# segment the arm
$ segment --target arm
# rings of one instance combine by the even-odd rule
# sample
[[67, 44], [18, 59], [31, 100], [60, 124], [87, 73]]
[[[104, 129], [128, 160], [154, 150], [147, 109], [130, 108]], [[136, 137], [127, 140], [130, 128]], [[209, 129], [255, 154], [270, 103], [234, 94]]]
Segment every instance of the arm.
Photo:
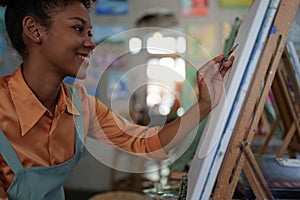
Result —
[[88, 129], [88, 136], [107, 144], [119, 147], [126, 151], [131, 152], [150, 157], [160, 159], [165, 159], [168, 155], [164, 153], [167, 152], [175, 146], [181, 141], [208, 115], [212, 108], [216, 106], [222, 94], [223, 78], [233, 62], [233, 58], [223, 64], [224, 66], [223, 70], [219, 72], [219, 63], [225, 55], [221, 55], [204, 65], [197, 73], [197, 81], [199, 92], [198, 102], [196, 103], [181, 117], [168, 124], [162, 128], [158, 127], [152, 127], [140, 126], [129, 122], [120, 116], [119, 115], [115, 115], [101, 102], [93, 97], [88, 96], [82, 89], [78, 90], [85, 94], [81, 95], [87, 97], [83, 104], [90, 114], [85, 117], [85, 120], [89, 121]]
[[223, 63], [224, 69], [219, 72], [220, 65], [220, 61], [223, 59], [224, 55], [220, 55], [207, 63], [197, 71], [197, 84], [199, 92], [198, 100], [191, 108], [187, 110], [183, 116], [178, 118], [172, 122], [163, 127], [159, 133], [159, 137], [162, 145], [167, 152], [174, 147], [188, 135], [210, 112], [218, 103], [220, 99], [222, 94], [223, 84], [223, 79], [226, 73], [230, 68], [234, 60], [234, 57], [232, 57], [227, 61]]

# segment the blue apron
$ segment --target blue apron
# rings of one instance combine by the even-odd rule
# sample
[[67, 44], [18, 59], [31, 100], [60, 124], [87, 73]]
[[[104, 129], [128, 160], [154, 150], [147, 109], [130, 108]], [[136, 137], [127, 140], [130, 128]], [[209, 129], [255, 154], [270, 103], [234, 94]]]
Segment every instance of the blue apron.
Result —
[[53, 166], [40, 166], [28, 168], [23, 168], [23, 167], [15, 152], [13, 148], [7, 139], [0, 130], [0, 152], [6, 162], [11, 169], [15, 173], [14, 179], [7, 191], [8, 197], [9, 200], [63, 200], [65, 199], [64, 195], [63, 184], [67, 179], [75, 166], [79, 160], [82, 154], [84, 149], [83, 140], [84, 135], [83, 122], [83, 114], [81, 102], [78, 94], [75, 88], [68, 86], [69, 92], [77, 109], [80, 113], [80, 116], [75, 116], [75, 153], [73, 157], [69, 160], [61, 164]]

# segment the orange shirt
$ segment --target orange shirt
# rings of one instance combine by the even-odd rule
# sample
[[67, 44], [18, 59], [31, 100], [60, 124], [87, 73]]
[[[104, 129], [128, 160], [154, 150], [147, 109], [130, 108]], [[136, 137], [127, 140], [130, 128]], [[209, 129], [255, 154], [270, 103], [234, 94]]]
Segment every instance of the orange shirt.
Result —
[[[12, 145], [24, 167], [26, 168], [34, 166], [50, 166], [62, 163], [70, 159], [74, 153], [74, 126], [73, 115], [79, 115], [79, 113], [73, 105], [66, 85], [62, 82], [59, 98], [55, 110], [54, 117], [49, 110], [41, 104], [41, 103], [30, 89], [23, 78], [20, 67], [11, 75], [0, 78], [0, 129], [8, 139]], [[163, 150], [157, 134], [159, 127], [149, 128], [132, 124], [121, 117], [112, 113], [104, 104], [97, 99], [87, 94], [83, 86], [79, 85], [75, 85], [82, 101], [82, 105], [84, 112], [84, 123], [85, 137], [88, 136], [107, 144], [115, 145], [127, 151], [139, 153], [144, 156], [148, 156], [160, 159], [168, 157]], [[0, 154], [0, 185], [6, 189], [8, 188], [14, 178], [14, 174], [4, 160]]]

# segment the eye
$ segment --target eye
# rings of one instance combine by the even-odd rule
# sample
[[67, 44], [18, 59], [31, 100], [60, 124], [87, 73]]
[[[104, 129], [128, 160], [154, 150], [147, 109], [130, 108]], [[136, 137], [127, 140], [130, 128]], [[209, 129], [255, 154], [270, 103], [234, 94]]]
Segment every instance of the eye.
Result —
[[[83, 34], [85, 30], [85, 28], [81, 26], [74, 26], [73, 29], [78, 32], [78, 33]], [[93, 35], [91, 29], [89, 29], [88, 31], [87, 29], [87, 34], [90, 38], [94, 36]]]
[[84, 29], [84, 28], [79, 26], [75, 26], [73, 27], [77, 32], [82, 33]]

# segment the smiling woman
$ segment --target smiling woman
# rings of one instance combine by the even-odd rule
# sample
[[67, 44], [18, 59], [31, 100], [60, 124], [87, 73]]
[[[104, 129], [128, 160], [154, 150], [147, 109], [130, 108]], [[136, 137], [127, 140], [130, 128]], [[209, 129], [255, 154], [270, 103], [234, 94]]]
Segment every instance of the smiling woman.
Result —
[[[81, 145], [75, 145], [78, 137], [74, 133], [73, 118], [67, 111], [71, 105], [65, 99], [68, 94], [67, 86], [61, 84], [65, 76], [77, 76], [78, 72], [81, 78], [85, 76], [85, 68], [87, 67], [89, 54], [95, 46], [91, 39], [91, 28], [89, 10], [92, 2], [88, 0], [67, 0], [63, 1], [58, 0], [23, 1], [17, 0], [0, 1], [1, 5], [6, 7], [5, 16], [6, 29], [12, 45], [22, 57], [22, 62], [18, 69], [11, 75], [1, 78], [1, 90], [0, 95], [3, 100], [0, 113], [1, 122], [0, 159], [2, 164], [0, 170], [1, 174], [0, 184], [1, 188], [0, 197], [12, 199], [43, 199], [47, 196], [51, 199], [63, 199], [62, 184], [68, 173], [76, 163], [82, 151]], [[35, 172], [30, 179], [23, 175], [18, 175], [18, 171], [25, 170], [26, 174], [31, 174], [27, 169], [33, 170], [35, 166], [40, 166], [38, 171], [47, 171], [52, 178], [47, 178], [47, 182], [43, 184], [43, 175]], [[55, 122], [60, 118], [70, 118], [70, 128], [66, 128], [66, 132], [61, 132], [61, 122]], [[73, 139], [68, 143], [64, 137]], [[62, 164], [61, 168], [56, 164]], [[56, 168], [50, 168], [53, 164]], [[36, 189], [40, 192], [32, 192]], [[71, 162], [65, 163], [66, 159]], [[58, 141], [53, 141], [54, 137]], [[69, 111], [74, 114], [77, 112]], [[76, 148], [74, 153], [74, 144]]]
[[223, 78], [233, 62], [233, 56], [223, 64], [224, 68], [221, 73], [217, 70], [220, 66], [219, 62], [223, 59], [225, 55], [220, 55], [206, 64], [198, 71], [197, 80], [198, 87], [201, 91], [197, 102], [181, 117], [163, 127], [152, 127], [140, 126], [129, 122], [119, 115], [113, 114], [110, 109], [98, 99], [87, 94], [84, 86], [80, 84], [68, 85], [62, 82], [67, 75], [81, 79], [85, 77], [90, 55], [95, 46], [91, 39], [92, 27], [89, 14], [92, 0], [12, 0], [6, 1], [0, 0], [0, 5], [6, 6], [5, 17], [6, 29], [12, 45], [22, 57], [22, 62], [13, 74], [0, 77], [0, 199], [11, 199], [26, 200], [31, 199], [64, 200], [63, 184], [81, 157], [87, 136], [104, 143], [147, 158], [164, 159], [168, 157], [168, 151], [186, 137], [211, 110], [218, 103], [222, 90]]

